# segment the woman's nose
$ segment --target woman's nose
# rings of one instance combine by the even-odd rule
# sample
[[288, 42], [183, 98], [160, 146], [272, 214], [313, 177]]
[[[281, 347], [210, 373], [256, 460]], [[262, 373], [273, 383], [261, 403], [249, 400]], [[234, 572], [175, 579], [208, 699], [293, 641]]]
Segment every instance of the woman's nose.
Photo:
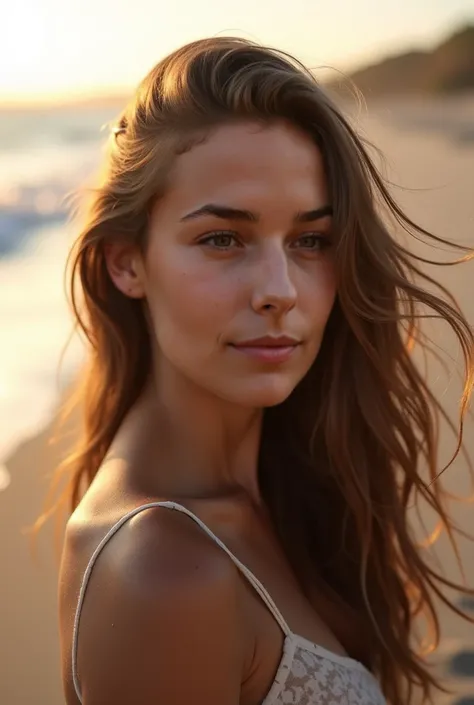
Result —
[[295, 306], [297, 295], [296, 288], [291, 278], [289, 261], [286, 252], [279, 250], [268, 253], [261, 257], [255, 267], [255, 277], [252, 295], [252, 308], [259, 313], [272, 313], [278, 315], [288, 312]]

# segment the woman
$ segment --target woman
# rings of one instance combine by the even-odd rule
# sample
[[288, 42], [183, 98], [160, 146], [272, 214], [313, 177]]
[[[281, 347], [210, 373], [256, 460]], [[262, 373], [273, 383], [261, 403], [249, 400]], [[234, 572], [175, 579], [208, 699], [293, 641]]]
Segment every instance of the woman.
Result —
[[[64, 681], [68, 705], [182, 705], [333, 704], [370, 705], [410, 703], [418, 683], [426, 699], [436, 682], [412, 642], [414, 617], [421, 610], [437, 627], [434, 598], [445, 584], [416, 548], [407, 520], [408, 508], [420, 494], [450, 528], [436, 476], [436, 415], [441, 411], [412, 361], [412, 345], [422, 342], [419, 324], [422, 309], [445, 319], [460, 340], [466, 368], [463, 414], [472, 388], [474, 334], [455, 305], [420, 287], [417, 259], [392, 238], [381, 214], [381, 204], [410, 232], [434, 238], [410, 221], [394, 203], [355, 133], [309, 72], [288, 56], [239, 39], [220, 38], [191, 43], [160, 62], [144, 80], [116, 128], [102, 180], [89, 205], [88, 220], [74, 250], [71, 287], [76, 316], [90, 343], [89, 366], [79, 393], [84, 409], [84, 434], [70, 463], [72, 515], [68, 523], [60, 580], [60, 614]], [[422, 461], [428, 465], [431, 481], [421, 479]]]

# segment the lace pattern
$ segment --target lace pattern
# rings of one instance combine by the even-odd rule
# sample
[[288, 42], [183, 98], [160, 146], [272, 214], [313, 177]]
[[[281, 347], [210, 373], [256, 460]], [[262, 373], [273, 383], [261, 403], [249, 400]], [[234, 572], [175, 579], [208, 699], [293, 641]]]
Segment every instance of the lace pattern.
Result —
[[385, 700], [376, 679], [362, 665], [355, 663], [349, 663], [350, 659], [334, 659], [323, 656], [297, 644], [287, 645], [273, 685], [267, 697], [262, 705], [385, 705]]

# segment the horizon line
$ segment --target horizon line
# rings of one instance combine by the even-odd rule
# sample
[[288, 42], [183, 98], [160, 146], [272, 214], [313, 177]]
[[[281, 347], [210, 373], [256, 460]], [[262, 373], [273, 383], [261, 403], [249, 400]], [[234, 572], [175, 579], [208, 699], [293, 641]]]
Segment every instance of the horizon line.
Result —
[[[49, 91], [39, 94], [17, 93], [0, 93], [0, 111], [49, 108], [78, 107], [104, 104], [111, 104], [131, 99], [138, 85], [138, 83], [121, 86], [115, 85], [92, 86], [67, 92], [63, 90]], [[458, 33], [468, 29], [474, 29], [474, 21], [465, 17], [465, 20], [453, 23], [450, 31], [446, 31], [430, 48], [423, 49], [419, 46], [405, 47], [397, 51], [378, 52], [369, 60], [360, 59], [352, 61], [351, 65], [342, 70], [336, 69], [336, 73], [343, 74], [350, 78], [353, 74], [389, 59], [401, 56], [412, 51], [432, 51]]]

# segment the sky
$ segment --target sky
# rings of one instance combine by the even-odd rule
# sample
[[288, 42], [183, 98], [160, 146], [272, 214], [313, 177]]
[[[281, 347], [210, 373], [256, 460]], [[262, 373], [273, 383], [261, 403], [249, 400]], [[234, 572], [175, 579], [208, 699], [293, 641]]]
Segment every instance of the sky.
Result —
[[328, 66], [344, 71], [377, 59], [384, 55], [416, 47], [429, 48], [464, 22], [474, 22], [474, 0], [315, 0], [22, 0], [3, 4], [0, 28], [0, 102], [34, 101], [39, 99], [72, 98], [79, 95], [113, 93], [131, 90], [160, 58], [184, 43], [201, 37], [232, 34], [245, 37], [289, 51], [313, 68]]

